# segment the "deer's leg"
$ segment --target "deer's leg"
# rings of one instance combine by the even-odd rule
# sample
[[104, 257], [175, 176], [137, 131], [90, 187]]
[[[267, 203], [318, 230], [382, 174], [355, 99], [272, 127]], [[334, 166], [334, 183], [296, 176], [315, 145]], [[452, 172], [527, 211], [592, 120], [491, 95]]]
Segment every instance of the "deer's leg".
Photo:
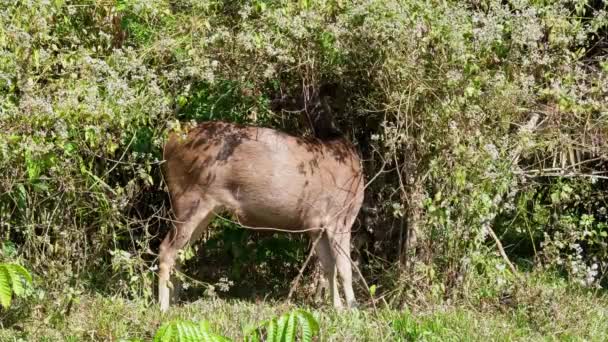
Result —
[[335, 245], [336, 251], [335, 250], [337, 268], [342, 282], [346, 303], [349, 308], [355, 307], [357, 305], [353, 289], [352, 280], [352, 267], [350, 253], [350, 247], [351, 243], [350, 239], [351, 235], [350, 227], [344, 227], [334, 234]]
[[175, 209], [178, 223], [175, 224], [175, 228], [168, 234], [161, 244], [159, 256], [160, 261], [159, 270], [159, 300], [161, 311], [165, 312], [169, 309], [171, 293], [169, 286], [170, 275], [175, 265], [177, 253], [190, 241], [193, 234], [200, 237], [200, 233], [196, 230], [203, 230], [212, 218], [212, 214], [215, 207], [214, 203], [211, 201], [204, 202], [203, 199], [197, 196], [183, 196], [174, 202]]
[[313, 270], [314, 278], [314, 286], [315, 290], [314, 301], [319, 302], [324, 298], [324, 294], [326, 294], [328, 285], [324, 274], [323, 273], [323, 268], [320, 262], [317, 257], [314, 263], [314, 272]]
[[326, 232], [321, 232], [322, 236], [317, 244], [316, 249], [317, 254], [321, 262], [324, 272], [325, 276], [328, 281], [333, 304], [335, 308], [342, 308], [342, 302], [339, 295], [337, 284], [336, 259], [331, 247], [330, 240]]

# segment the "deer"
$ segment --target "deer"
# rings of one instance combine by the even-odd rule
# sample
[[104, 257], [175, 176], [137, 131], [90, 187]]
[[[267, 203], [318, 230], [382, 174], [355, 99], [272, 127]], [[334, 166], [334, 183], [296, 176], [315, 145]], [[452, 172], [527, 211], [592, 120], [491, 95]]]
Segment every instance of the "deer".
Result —
[[161, 311], [166, 312], [169, 308], [174, 289], [170, 280], [171, 274], [176, 266], [176, 256], [181, 249], [200, 238], [213, 218], [223, 212], [231, 212], [242, 227], [256, 229], [275, 229], [292, 233], [306, 233], [315, 241], [314, 252], [320, 261], [334, 307], [342, 310], [343, 305], [338, 289], [338, 275], [341, 281], [347, 307], [352, 308], [357, 305], [352, 282], [352, 268], [350, 256], [352, 228], [362, 204], [364, 195], [364, 177], [360, 158], [354, 145], [340, 134], [326, 134], [324, 138], [295, 136], [276, 129], [218, 121], [206, 121], [183, 133], [175, 132], [170, 133], [163, 149], [163, 173], [175, 218], [174, 225], [162, 242], [159, 249], [158, 298]]

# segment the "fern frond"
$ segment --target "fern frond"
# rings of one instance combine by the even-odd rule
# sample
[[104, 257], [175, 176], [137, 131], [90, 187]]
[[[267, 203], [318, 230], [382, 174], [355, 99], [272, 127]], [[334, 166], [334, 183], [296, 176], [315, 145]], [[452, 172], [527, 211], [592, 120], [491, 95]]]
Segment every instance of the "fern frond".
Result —
[[154, 342], [196, 342], [200, 341], [205, 342], [229, 342], [229, 339], [223, 336], [213, 333], [208, 322], [203, 321], [198, 324], [193, 322], [176, 319], [162, 325], [157, 331], [154, 337]]
[[316, 320], [312, 314], [306, 311], [302, 310], [298, 310], [296, 313], [298, 320], [302, 330], [302, 342], [307, 342], [312, 341], [312, 337], [319, 332], [319, 326]]
[[269, 321], [267, 327], [267, 341], [274, 341], [278, 340], [277, 337], [278, 328], [276, 319], [273, 319]]
[[[245, 341], [250, 342], [258, 341], [265, 336], [264, 341], [271, 342], [296, 342], [298, 325], [302, 331], [301, 338], [301, 342], [311, 342], [313, 337], [319, 332], [319, 326], [317, 321], [312, 314], [304, 310], [295, 310], [279, 317], [264, 321], [259, 324], [257, 328], [248, 330]], [[263, 329], [266, 330], [264, 335]]]
[[277, 329], [278, 335], [276, 335], [276, 339], [272, 341], [286, 341], [285, 337], [287, 334], [287, 328], [288, 314], [285, 314], [280, 317], [279, 318], [277, 322]]
[[22, 297], [25, 293], [25, 284], [32, 284], [32, 278], [28, 271], [22, 266], [15, 264], [4, 264], [0, 264], [0, 305], [6, 309], [10, 306], [13, 294], [18, 297]]
[[257, 326], [250, 326], [244, 329], [244, 342], [260, 342], [262, 339], [261, 333], [261, 329], [271, 323], [268, 322], [270, 321], [262, 321], [264, 322], [260, 322]]
[[287, 326], [285, 332], [285, 341], [295, 341], [296, 333], [296, 327], [297, 329], [296, 322], [296, 312], [291, 312], [288, 316], [287, 322]]
[[173, 338], [173, 325], [171, 324], [165, 324], [158, 328], [153, 340], [155, 342], [160, 342], [164, 340], [169, 340]]
[[11, 302], [12, 292], [12, 288], [11, 283], [12, 283], [8, 269], [2, 264], [0, 264], [0, 303], [6, 310], [10, 306]]

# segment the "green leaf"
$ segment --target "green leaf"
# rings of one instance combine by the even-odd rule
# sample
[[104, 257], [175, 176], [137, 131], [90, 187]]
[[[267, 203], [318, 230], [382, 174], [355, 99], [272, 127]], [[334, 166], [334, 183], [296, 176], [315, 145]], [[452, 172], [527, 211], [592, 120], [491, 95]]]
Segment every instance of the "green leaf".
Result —
[[76, 145], [73, 143], [66, 143], [64, 147], [64, 151], [66, 155], [72, 155], [77, 149]]
[[296, 312], [292, 313], [288, 316], [286, 332], [285, 339], [288, 342], [295, 341], [296, 331], [297, 326], [296, 325]]
[[35, 180], [37, 181], [32, 181], [32, 185], [31, 183], [33, 189], [40, 192], [45, 192], [49, 190], [49, 187], [47, 183], [41, 180]]
[[297, 317], [301, 327], [302, 331], [302, 342], [307, 342], [312, 341], [313, 336], [319, 332], [319, 326], [316, 320], [312, 315], [312, 314], [306, 311], [302, 310], [297, 310]]
[[276, 339], [273, 341], [285, 341], [285, 337], [287, 334], [287, 327], [288, 315], [283, 315], [278, 319], [277, 324], [278, 335], [276, 335]]
[[12, 287], [11, 285], [12, 281], [10, 275], [10, 273], [7, 268], [6, 265], [0, 264], [0, 304], [6, 309], [8, 309], [11, 303], [12, 293]]
[[24, 294], [25, 290], [23, 283], [23, 282], [16, 269], [12, 267], [8, 267], [7, 269], [10, 275], [10, 277], [12, 281], [12, 289], [13, 293], [17, 296], [21, 296]]
[[162, 325], [157, 331], [154, 337], [154, 342], [176, 341], [177, 342], [201, 341], [220, 342], [229, 342], [230, 340], [225, 337], [216, 334], [211, 331], [209, 323], [204, 321], [197, 324], [193, 322], [176, 319]]
[[25, 159], [28, 176], [28, 179], [31, 180], [37, 179], [40, 175], [41, 171], [41, 166], [40, 161], [35, 158], [30, 150], [26, 150], [25, 153]]
[[559, 192], [554, 192], [550, 195], [552, 204], [558, 204], [560, 201], [560, 196]]
[[259, 341], [260, 336], [260, 332], [264, 327], [266, 330], [264, 341], [277, 342], [289, 342], [296, 341], [298, 326], [300, 326], [302, 331], [302, 341], [305, 342], [312, 341], [312, 338], [318, 333], [319, 329], [318, 323], [312, 314], [303, 310], [295, 310], [279, 317], [260, 323], [256, 329], [251, 329], [246, 335], [246, 341]]
[[31, 276], [27, 270], [21, 266], [16, 264], [0, 264], [0, 304], [6, 309], [8, 309], [11, 303], [13, 294], [18, 297], [22, 297], [25, 293], [25, 284], [31, 284], [32, 280]]
[[370, 285], [370, 290], [369, 288], [370, 294], [372, 297], [375, 296], [376, 290], [377, 290], [377, 286], [375, 284], [371, 286]]
[[27, 192], [24, 185], [20, 183], [16, 185], [17, 189], [16, 200], [17, 206], [21, 209], [25, 209], [27, 200]]
[[277, 334], [278, 330], [277, 323], [276, 319], [273, 319], [269, 321], [267, 327], [267, 340], [269, 341], [273, 341], [277, 340]]

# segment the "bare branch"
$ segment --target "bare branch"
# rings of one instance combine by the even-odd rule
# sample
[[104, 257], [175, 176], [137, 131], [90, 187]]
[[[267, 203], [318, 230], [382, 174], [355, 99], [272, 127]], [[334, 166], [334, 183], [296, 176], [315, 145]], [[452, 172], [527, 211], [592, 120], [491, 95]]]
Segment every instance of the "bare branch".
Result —
[[313, 243], [310, 251], [307, 257], [307, 258], [301, 267], [298, 274], [294, 280], [293, 279], [292, 284], [289, 292], [287, 298], [287, 302], [290, 302], [293, 295], [293, 294], [297, 288], [300, 280], [303, 274], [303, 272], [307, 266], [311, 258], [315, 251], [316, 246], [322, 237], [326, 230], [322, 229], [318, 236]]

